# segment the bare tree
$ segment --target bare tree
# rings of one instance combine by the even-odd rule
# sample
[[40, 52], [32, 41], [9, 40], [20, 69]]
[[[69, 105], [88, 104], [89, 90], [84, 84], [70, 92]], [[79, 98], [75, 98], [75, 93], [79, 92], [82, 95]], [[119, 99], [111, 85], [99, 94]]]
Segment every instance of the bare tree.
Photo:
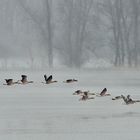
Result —
[[92, 8], [93, 0], [65, 0], [64, 2], [63, 0], [63, 5], [65, 21], [64, 20], [66, 35], [65, 33], [67, 40], [66, 45], [67, 47], [66, 52], [68, 57], [69, 57], [68, 62], [70, 67], [81, 67], [82, 63], [84, 62], [83, 55], [83, 50], [85, 38], [85, 36], [87, 29], [87, 24], [89, 20], [89, 16], [91, 8]]
[[52, 0], [44, 0], [42, 1], [44, 8], [45, 6], [44, 11], [42, 16], [43, 18], [43, 20], [36, 14], [34, 12], [28, 5], [25, 1], [20, 0], [18, 1], [23, 9], [32, 21], [36, 24], [36, 29], [37, 27], [39, 31], [40, 29], [40, 32], [44, 41], [46, 46], [45, 47], [48, 60], [49, 67], [53, 67], [53, 36], [52, 19]]
[[[125, 0], [121, 0], [120, 3], [120, 9], [121, 13], [122, 21], [123, 34], [125, 42], [126, 47], [125, 54], [127, 57], [128, 66], [130, 66], [131, 68], [132, 64], [132, 47], [129, 46], [131, 46], [130, 41], [131, 37], [130, 39], [131, 28], [132, 30], [132, 23], [133, 25], [132, 19], [130, 15], [131, 11], [129, 7], [130, 7], [130, 4], [127, 4], [127, 6], [126, 3], [126, 1]], [[125, 4], [126, 6], [126, 8], [125, 6], [124, 6]]]
[[133, 12], [133, 19], [134, 25], [133, 26], [134, 30], [133, 28], [134, 34], [134, 62], [136, 68], [138, 65], [138, 55], [139, 41], [139, 19], [140, 5], [140, 1], [138, 0], [131, 0], [132, 4]]
[[46, 4], [46, 10], [47, 20], [46, 18], [47, 22], [47, 30], [48, 34], [47, 32], [48, 38], [47, 36], [48, 46], [48, 54], [49, 66], [52, 67], [53, 67], [53, 33], [52, 18], [52, 0], [45, 0]]

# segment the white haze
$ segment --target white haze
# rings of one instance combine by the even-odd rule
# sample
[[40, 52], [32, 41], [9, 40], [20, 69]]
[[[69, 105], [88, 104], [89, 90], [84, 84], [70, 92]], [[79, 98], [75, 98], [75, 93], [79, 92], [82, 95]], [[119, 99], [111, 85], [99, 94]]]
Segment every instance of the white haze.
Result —
[[[0, 0], [0, 140], [82, 140], [140, 140], [140, 135], [139, 131], [140, 123], [140, 104], [126, 105], [122, 100], [112, 101], [111, 98], [117, 96], [130, 94], [132, 98], [140, 100], [140, 68], [139, 70], [140, 62], [140, 11], [140, 0]], [[110, 97], [97, 98], [87, 101], [79, 101], [79, 96], [72, 95], [75, 90], [89, 90], [95, 92], [99, 92], [106, 87], [111, 95]], [[5, 86], [5, 79], [20, 80], [22, 74], [27, 75], [29, 80], [33, 80], [34, 84]], [[44, 80], [43, 74], [52, 75], [54, 79], [59, 81], [56, 83], [46, 85], [42, 83]], [[64, 80], [72, 78], [78, 79], [78, 82], [70, 84], [63, 83]]]
[[[57, 139], [66, 140], [86, 140], [84, 139], [90, 140], [94, 139], [99, 140], [116, 140], [120, 139], [127, 140], [139, 140], [140, 135], [139, 130], [140, 123], [139, 121], [140, 113], [139, 109], [140, 105], [139, 103], [131, 105], [125, 105], [123, 101], [124, 100], [112, 101], [111, 98], [122, 94], [125, 95], [130, 94], [133, 99], [140, 99], [139, 91], [140, 91], [139, 85], [140, 79], [139, 71], [123, 71], [119, 70], [107, 71], [109, 70], [104, 71], [100, 70], [96, 71], [90, 70], [86, 71], [80, 70], [82, 71], [52, 71], [30, 72], [1, 72], [1, 79], [10, 78], [13, 78], [15, 81], [19, 79], [21, 74], [27, 74], [29, 80], [33, 80], [35, 82], [33, 84], [23, 85], [17, 85], [9, 86], [1, 85], [6, 81], [1, 80], [0, 85], [0, 128], [0, 138], [3, 140], [39, 140], [37, 139], [46, 140], [46, 139], [53, 140], [59, 140]], [[97, 97], [93, 100], [85, 101], [79, 101], [80, 96], [72, 95], [74, 91], [79, 89], [84, 90], [89, 90], [92, 92], [100, 92], [105, 86], [111, 95], [112, 96], [104, 97]], [[58, 83], [47, 85], [41, 83], [44, 79], [43, 74], [53, 74], [54, 80], [58, 80]], [[78, 79], [78, 83], [74, 83], [68, 84], [62, 82], [67, 79], [72, 78]]]

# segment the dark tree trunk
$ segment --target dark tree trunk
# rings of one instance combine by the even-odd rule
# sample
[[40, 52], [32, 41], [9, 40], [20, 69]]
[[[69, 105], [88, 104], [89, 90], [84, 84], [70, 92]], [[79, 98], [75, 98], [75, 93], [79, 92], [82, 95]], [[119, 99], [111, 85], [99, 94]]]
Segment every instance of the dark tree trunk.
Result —
[[52, 23], [52, 9], [51, 4], [49, 0], [46, 0], [47, 12], [47, 23], [48, 37], [48, 41], [47, 39], [48, 43], [48, 59], [49, 67], [52, 68], [53, 66], [53, 38]]

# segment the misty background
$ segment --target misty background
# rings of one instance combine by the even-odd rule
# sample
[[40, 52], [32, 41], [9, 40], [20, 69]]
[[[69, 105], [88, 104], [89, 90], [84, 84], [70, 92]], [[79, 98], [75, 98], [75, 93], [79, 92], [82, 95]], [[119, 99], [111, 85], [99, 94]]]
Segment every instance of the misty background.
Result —
[[140, 67], [140, 34], [140, 0], [1, 0], [0, 3], [0, 69], [5, 69], [42, 69], [60, 67], [78, 68], [89, 67], [93, 68], [100, 67]]

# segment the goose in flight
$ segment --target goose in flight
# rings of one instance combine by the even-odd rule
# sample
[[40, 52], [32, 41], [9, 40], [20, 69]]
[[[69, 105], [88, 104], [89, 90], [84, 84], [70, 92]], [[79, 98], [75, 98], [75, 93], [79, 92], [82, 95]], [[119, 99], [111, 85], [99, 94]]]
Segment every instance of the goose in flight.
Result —
[[122, 96], [117, 96], [113, 98], [111, 99], [113, 100], [117, 100], [122, 99]]
[[122, 94], [121, 96], [117, 96], [111, 99], [113, 100], [117, 100], [122, 99]]
[[86, 93], [89, 95], [95, 95], [95, 93], [90, 93], [90, 91], [87, 91], [77, 90], [72, 94], [74, 95], [78, 95]]
[[23, 79], [19, 80], [18, 79], [18, 84], [24, 84], [33, 83], [33, 81], [28, 81], [27, 79], [27, 75], [21, 75], [21, 78]]
[[74, 79], [67, 79], [67, 80], [62, 82], [67, 83], [78, 82], [78, 80]]
[[83, 91], [79, 90], [77, 90], [72, 94], [74, 95], [78, 95], [83, 94]]
[[96, 96], [101, 97], [108, 96], [112, 96], [111, 95], [107, 93], [107, 88], [105, 88]]
[[129, 104], [133, 104], [139, 102], [140, 102], [140, 100], [134, 100], [130, 98], [130, 95], [126, 95], [128, 96], [126, 97], [122, 95], [121, 94], [122, 98], [127, 105]]
[[7, 83], [2, 85], [11, 85], [19, 83], [17, 82], [13, 82], [13, 79], [5, 79], [6, 82]]
[[[53, 79], [52, 75], [51, 75], [47, 78], [46, 74], [45, 76], [44, 74], [45, 84], [48, 84], [58, 82], [55, 80], [56, 81], [51, 80]], [[44, 82], [43, 81], [43, 83], [44, 83]]]
[[80, 99], [78, 100], [81, 101], [81, 100], [84, 101], [91, 99], [94, 99], [94, 97], [89, 97], [88, 92], [84, 92], [84, 93]]

